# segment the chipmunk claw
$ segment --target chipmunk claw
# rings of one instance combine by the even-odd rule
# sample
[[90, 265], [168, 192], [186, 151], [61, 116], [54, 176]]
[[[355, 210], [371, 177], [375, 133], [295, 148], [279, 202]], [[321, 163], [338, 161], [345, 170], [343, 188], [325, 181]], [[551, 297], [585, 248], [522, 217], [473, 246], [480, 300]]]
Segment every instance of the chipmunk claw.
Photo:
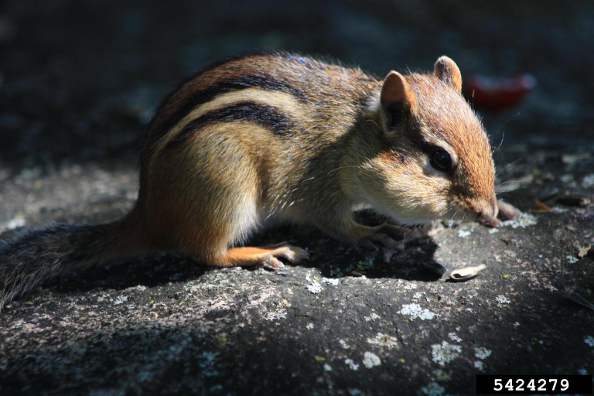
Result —
[[398, 251], [403, 249], [405, 241], [402, 236], [402, 231], [399, 227], [388, 224], [383, 224], [377, 228], [377, 231], [359, 241], [356, 247], [357, 251], [365, 255], [376, 255], [381, 252], [384, 262], [388, 263], [391, 259]]
[[375, 239], [379, 240], [382, 245], [381, 252], [382, 250], [382, 258], [384, 263], [389, 263], [394, 255], [399, 251], [403, 250], [405, 246], [405, 240], [403, 239], [397, 240], [387, 234], [379, 233], [375, 235]]
[[277, 271], [282, 270], [285, 266], [281, 261], [272, 255], [269, 255], [264, 258], [263, 258], [261, 263], [263, 268], [273, 271]]
[[282, 243], [267, 246], [267, 248], [271, 249], [269, 253], [264, 256], [261, 261], [262, 267], [269, 270], [278, 271], [283, 269], [286, 265], [278, 258], [282, 258], [291, 263], [297, 263], [301, 261], [309, 259], [309, 253], [305, 249], [282, 242]]
[[273, 252], [276, 257], [281, 257], [292, 263], [297, 263], [309, 259], [309, 252], [302, 248], [295, 246], [289, 245], [285, 245], [278, 248]]

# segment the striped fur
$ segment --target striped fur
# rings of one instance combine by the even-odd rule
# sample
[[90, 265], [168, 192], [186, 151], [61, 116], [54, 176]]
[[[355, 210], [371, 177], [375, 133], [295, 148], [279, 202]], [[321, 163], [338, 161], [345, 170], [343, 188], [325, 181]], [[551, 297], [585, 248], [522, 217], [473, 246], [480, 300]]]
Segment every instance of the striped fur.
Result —
[[170, 129], [189, 113], [201, 105], [209, 102], [218, 96], [225, 93], [243, 90], [250, 88], [257, 88], [267, 91], [271, 91], [284, 92], [306, 103], [307, 98], [304, 92], [284, 81], [276, 80], [264, 74], [257, 75], [243, 75], [219, 82], [195, 93], [191, 96], [184, 99], [182, 103], [178, 104], [176, 110], [166, 118], [155, 123], [154, 128], [162, 132], [166, 132]]
[[[152, 157], [157, 156], [159, 152], [167, 146], [170, 141], [176, 139], [178, 135], [184, 130], [192, 128], [187, 126], [210, 112], [219, 112], [237, 103], [250, 103], [255, 106], [259, 105], [268, 108], [270, 113], [275, 112], [278, 114], [275, 118], [280, 119], [283, 113], [285, 114], [284, 118], [288, 120], [284, 125], [288, 124], [289, 117], [299, 120], [303, 119], [305, 115], [301, 104], [292, 96], [285, 93], [268, 91], [255, 88], [250, 88], [236, 92], [223, 93], [212, 100], [193, 109], [189, 113], [184, 115], [170, 130], [154, 143], [152, 150]], [[287, 133], [287, 127], [283, 130]]]
[[236, 102], [220, 109], [211, 111], [204, 114], [195, 120], [185, 125], [183, 129], [173, 139], [169, 141], [167, 148], [183, 143], [194, 133], [206, 125], [218, 122], [229, 122], [238, 121], [251, 122], [267, 128], [275, 134], [279, 136], [287, 135], [293, 130], [295, 130], [294, 122], [283, 113], [272, 106], [264, 105], [252, 102]]
[[[357, 224], [352, 215], [354, 207], [370, 207], [399, 221], [410, 224], [448, 216], [483, 213], [494, 216], [494, 169], [488, 139], [479, 121], [460, 94], [461, 75], [456, 64], [446, 56], [439, 59], [432, 73], [403, 75], [392, 71], [384, 82], [355, 68], [348, 68], [297, 55], [280, 53], [252, 55], [223, 62], [192, 77], [165, 99], [151, 123], [141, 157], [140, 190], [136, 205], [126, 217], [113, 224], [76, 229], [51, 229], [46, 233], [31, 234], [0, 249], [0, 279], [5, 279], [0, 297], [0, 308], [12, 298], [63, 273], [97, 264], [97, 259], [160, 250], [174, 250], [188, 253], [203, 263], [220, 267], [264, 264], [278, 269], [280, 257], [295, 262], [308, 256], [304, 250], [287, 245], [271, 248], [236, 247], [262, 226], [279, 221], [313, 224], [334, 236], [350, 240], [372, 237], [379, 229]], [[434, 145], [450, 152], [457, 167], [446, 174], [432, 168], [429, 156]], [[35, 246], [47, 251], [46, 261], [36, 261]]]
[[[180, 224], [168, 224], [167, 218], [184, 218], [174, 213], [181, 196], [192, 196], [192, 203], [205, 200], [189, 191], [205, 191], [209, 194], [228, 194], [212, 190], [212, 181], [198, 180], [190, 174], [185, 174], [186, 186], [175, 194], [176, 185], [165, 191], [153, 187], [163, 185], [170, 176], [163, 168], [171, 169], [170, 163], [181, 158], [174, 152], [181, 149], [193, 162], [179, 166], [199, 174], [219, 174], [216, 163], [224, 163], [228, 166], [245, 161], [243, 166], [258, 168], [256, 183], [260, 186], [256, 205], [261, 216], [311, 222], [335, 234], [342, 233], [326, 223], [334, 221], [335, 213], [328, 218], [328, 209], [348, 212], [351, 205], [371, 203], [385, 213], [404, 222], [415, 222], [446, 215], [459, 210], [465, 212], [473, 199], [468, 188], [479, 189], [479, 200], [492, 193], [492, 162], [482, 162], [479, 166], [485, 169], [485, 183], [479, 184], [472, 170], [474, 156], [466, 151], [456, 183], [427, 171], [427, 142], [462, 151], [457, 141], [481, 142], [477, 158], [490, 157], [488, 142], [480, 124], [459, 93], [441, 81], [450, 81], [447, 73], [458, 68], [448, 62], [448, 68], [437, 68], [436, 74], [405, 76], [412, 97], [423, 108], [406, 117], [408, 132], [386, 138], [381, 127], [382, 107], [378, 98], [383, 83], [358, 70], [320, 62], [310, 58], [286, 54], [273, 54], [234, 59], [196, 77], [170, 97], [152, 126], [155, 139], [145, 161], [139, 205], [149, 206], [148, 213], [168, 213], [148, 229], [173, 229], [181, 234], [196, 235], [196, 226], [188, 223], [186, 232]], [[360, 169], [359, 174], [347, 171], [336, 172], [334, 180], [320, 173], [343, 169]], [[451, 114], [461, 117], [452, 122], [448, 115], [441, 123], [440, 116], [449, 105]], [[409, 109], [395, 103], [389, 111]], [[463, 191], [464, 197], [453, 197], [453, 191]], [[459, 202], [453, 209], [448, 202]], [[234, 194], [242, 196], [239, 186]], [[210, 153], [211, 144], [218, 148]], [[282, 161], [288, 155], [291, 161]], [[386, 161], [396, 157], [399, 161]], [[254, 228], [261, 222], [254, 221]]]

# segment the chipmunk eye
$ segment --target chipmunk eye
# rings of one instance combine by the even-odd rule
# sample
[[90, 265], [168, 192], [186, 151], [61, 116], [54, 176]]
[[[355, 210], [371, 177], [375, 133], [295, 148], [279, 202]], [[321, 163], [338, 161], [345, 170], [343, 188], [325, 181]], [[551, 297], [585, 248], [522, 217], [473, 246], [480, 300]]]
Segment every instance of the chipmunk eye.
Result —
[[437, 146], [433, 146], [429, 153], [429, 157], [431, 166], [435, 169], [441, 171], [445, 173], [451, 173], [453, 169], [454, 165], [451, 155], [444, 149]]

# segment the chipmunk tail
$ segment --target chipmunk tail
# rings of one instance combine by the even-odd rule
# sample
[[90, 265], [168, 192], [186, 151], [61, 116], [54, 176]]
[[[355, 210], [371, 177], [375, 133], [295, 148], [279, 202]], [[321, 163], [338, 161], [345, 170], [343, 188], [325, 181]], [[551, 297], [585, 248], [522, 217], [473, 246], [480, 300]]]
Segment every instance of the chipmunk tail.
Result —
[[121, 256], [124, 249], [124, 220], [112, 223], [96, 225], [56, 225], [37, 230], [21, 232], [7, 240], [0, 240], [0, 313], [5, 306], [16, 298], [21, 297], [38, 287], [56, 280], [61, 276], [81, 272], [99, 265], [107, 260]]

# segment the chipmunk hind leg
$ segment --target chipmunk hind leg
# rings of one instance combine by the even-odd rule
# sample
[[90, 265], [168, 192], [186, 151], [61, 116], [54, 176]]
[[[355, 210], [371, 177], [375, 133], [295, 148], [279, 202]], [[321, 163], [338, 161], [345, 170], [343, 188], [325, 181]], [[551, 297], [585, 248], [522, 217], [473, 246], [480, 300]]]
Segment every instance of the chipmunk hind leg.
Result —
[[[198, 258], [202, 257], [207, 264], [217, 267], [230, 267], [239, 266], [243, 267], [256, 266], [262, 266], [272, 269], [283, 268], [283, 263], [278, 259], [283, 259], [289, 262], [295, 263], [307, 258], [308, 254], [304, 249], [284, 243], [268, 246], [257, 247], [251, 246], [236, 246], [246, 241], [251, 234], [261, 226], [261, 217], [265, 216], [264, 211], [260, 206], [260, 193], [256, 186], [261, 185], [254, 174], [242, 172], [238, 168], [237, 177], [224, 195], [228, 201], [217, 210], [208, 214], [202, 228], [212, 230], [220, 230], [220, 232], [208, 235], [209, 243], [198, 243], [193, 253]], [[210, 207], [215, 207], [214, 201]], [[212, 194], [217, 197], [221, 194]], [[247, 166], [242, 169], [249, 169]]]
[[301, 248], [286, 244], [270, 247], [237, 247], [228, 249], [225, 253], [216, 258], [214, 265], [221, 267], [246, 266], [263, 266], [272, 269], [281, 269], [284, 265], [279, 258], [283, 258], [290, 262], [295, 263], [307, 259], [308, 255], [307, 251]]
[[279, 269], [283, 267], [283, 263], [279, 259], [284, 259], [290, 262], [295, 263], [307, 258], [308, 254], [304, 249], [284, 243], [280, 243], [273, 246], [256, 247], [252, 246], [233, 246], [246, 240], [250, 234], [260, 226], [259, 210], [255, 199], [246, 194], [242, 202], [238, 202], [233, 206], [234, 210], [229, 217], [233, 220], [225, 223], [231, 226], [229, 230], [214, 246], [219, 246], [214, 255], [210, 254], [207, 260], [208, 264], [218, 267], [230, 267], [239, 266], [243, 267], [256, 266], [263, 266], [270, 269]]
[[271, 145], [265, 140], [271, 134], [252, 125], [246, 132], [249, 139], [241, 139], [243, 130], [234, 124], [221, 123], [204, 128], [188, 138], [183, 147], [177, 149], [165, 150], [152, 161], [146, 191], [145, 209], [146, 217], [151, 224], [148, 228], [153, 234], [151, 238], [152, 243], [167, 249], [181, 251], [196, 258], [199, 263], [220, 267], [266, 265], [273, 268], [281, 266], [278, 257], [290, 261], [297, 261], [306, 255], [304, 250], [287, 245], [272, 247], [233, 247], [246, 241], [249, 236], [260, 227], [261, 221], [266, 215], [266, 210], [262, 209], [268, 173], [262, 148]]

